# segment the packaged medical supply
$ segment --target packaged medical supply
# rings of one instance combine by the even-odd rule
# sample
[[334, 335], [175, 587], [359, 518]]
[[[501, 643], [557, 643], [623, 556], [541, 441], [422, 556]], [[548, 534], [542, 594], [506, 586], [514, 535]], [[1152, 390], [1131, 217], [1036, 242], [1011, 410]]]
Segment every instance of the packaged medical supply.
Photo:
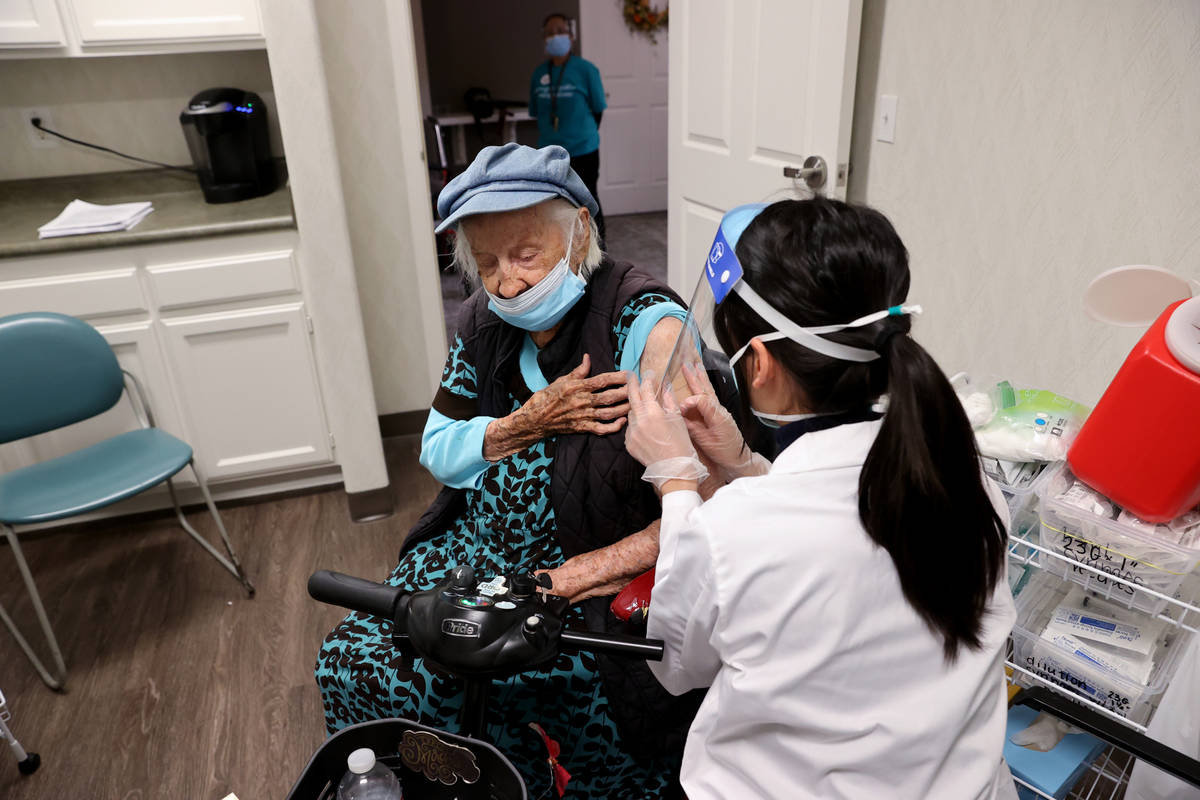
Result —
[[1072, 483], [1068, 489], [1057, 496], [1061, 502], [1083, 510], [1089, 513], [1105, 519], [1112, 519], [1116, 512], [1116, 507], [1102, 496], [1081, 482], [1076, 480]]
[[1146, 533], [1155, 535], [1184, 546], [1193, 547], [1196, 539], [1200, 533], [1200, 509], [1195, 509], [1167, 523], [1160, 524], [1143, 521], [1127, 510], [1122, 510], [1118, 516], [1117, 521], [1131, 526]]
[[1090, 411], [1087, 407], [1050, 391], [1031, 389], [1017, 389], [1007, 381], [1000, 381], [990, 391], [997, 410], [989, 422], [976, 430], [976, 439], [982, 455], [1013, 461], [1058, 461], [1064, 459], [1070, 445]]
[[1160, 619], [1144, 615], [1108, 602], [1099, 597], [1089, 596], [1081, 586], [1076, 585], [1051, 616], [1046, 631], [1055, 634], [1073, 635], [1087, 640], [1123, 649], [1142, 656], [1148, 655], [1154, 644], [1163, 633], [1166, 623]]
[[[1070, 560], [1046, 558], [1043, 563], [1044, 570], [1070, 579], [1101, 594], [1119, 604], [1152, 614], [1160, 613], [1180, 589], [1185, 577], [1200, 565], [1200, 537], [1191, 535], [1178, 541], [1119, 519], [1120, 509], [1107, 499], [1080, 483], [1064, 464], [1055, 470], [1040, 487], [1038, 504], [1040, 545]], [[1137, 588], [1152, 590], [1166, 596], [1161, 598]]]
[[1138, 656], [1130, 651], [1123, 651], [1067, 634], [1055, 633], [1048, 627], [1040, 637], [1073, 654], [1090, 665], [1141, 684], [1148, 682], [1154, 659], [1149, 656]]
[[[1135, 671], [1127, 659], [1122, 662], [1116, 650], [1078, 636], [1056, 635], [1046, 638], [1042, 635], [1050, 625], [1050, 620], [1074, 587], [1043, 570], [1035, 570], [1028, 584], [1016, 598], [1017, 618], [1012, 634], [1013, 648], [1012, 663], [1027, 672], [1020, 680], [1024, 685], [1032, 685], [1029, 675], [1064, 688], [1103, 708], [1139, 723], [1148, 720], [1151, 709], [1170, 680], [1192, 635], [1187, 629], [1167, 625], [1154, 642], [1148, 656], [1149, 668], [1137, 670], [1137, 675], [1124, 674]], [[1089, 606], [1097, 598], [1089, 595]], [[1125, 651], [1135, 658], [1141, 658], [1135, 653]]]
[[988, 457], [980, 457], [985, 474], [997, 484], [1005, 497], [1008, 507], [1013, 530], [1017, 527], [1023, 512], [1027, 512], [1035, 506], [1036, 492], [1047, 472], [1048, 463], [1044, 462], [1014, 462]]

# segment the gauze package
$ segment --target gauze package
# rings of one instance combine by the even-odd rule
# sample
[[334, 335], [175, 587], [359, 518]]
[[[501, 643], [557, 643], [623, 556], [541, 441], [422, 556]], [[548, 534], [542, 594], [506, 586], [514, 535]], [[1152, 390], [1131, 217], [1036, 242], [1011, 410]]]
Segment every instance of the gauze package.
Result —
[[[1010, 461], [1059, 461], [1065, 459], [1067, 451], [1090, 411], [1088, 407], [1049, 391], [1032, 389], [1016, 389], [1007, 381], [999, 381], [987, 391], [996, 411], [986, 423], [976, 429], [977, 444], [983, 455]], [[969, 402], [980, 404], [978, 398]]]

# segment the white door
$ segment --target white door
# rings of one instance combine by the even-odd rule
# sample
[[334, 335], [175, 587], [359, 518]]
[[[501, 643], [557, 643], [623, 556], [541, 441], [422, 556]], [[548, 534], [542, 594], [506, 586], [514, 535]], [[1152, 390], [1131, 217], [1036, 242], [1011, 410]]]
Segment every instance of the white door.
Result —
[[257, 0], [119, 0], [64, 0], [72, 9], [82, 44], [109, 44], [121, 42], [145, 42], [183, 40], [208, 40], [261, 38], [262, 31]]
[[[580, 5], [580, 27], [584, 58], [594, 63], [600, 71], [608, 106], [603, 116], [600, 131], [600, 170], [597, 187], [604, 213], [610, 215], [660, 211], [667, 208], [668, 44], [666, 30], [657, 33], [657, 44], [652, 44], [645, 35], [631, 33], [625, 25], [619, 4], [584, 0]], [[675, 12], [672, 6], [672, 25]]]
[[59, 16], [54, 0], [0, 0], [0, 46], [47, 46], [66, 45]]
[[670, 64], [668, 265], [669, 284], [686, 295], [694, 288], [723, 213], [735, 205], [801, 196], [809, 187], [783, 175], [785, 168], [799, 168], [809, 156], [820, 156], [828, 166], [828, 177], [822, 193], [844, 199], [861, 15], [861, 0], [674, 0], [670, 6], [672, 45]]
[[330, 443], [311, 348], [309, 322], [302, 303], [161, 321], [187, 427], [195, 447], [197, 464], [206, 479], [216, 480], [331, 462]]

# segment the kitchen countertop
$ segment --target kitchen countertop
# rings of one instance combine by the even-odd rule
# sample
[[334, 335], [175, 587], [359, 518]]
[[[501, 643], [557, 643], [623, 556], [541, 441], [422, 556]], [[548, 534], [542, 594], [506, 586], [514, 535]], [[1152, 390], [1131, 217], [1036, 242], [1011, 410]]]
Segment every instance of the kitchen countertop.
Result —
[[[269, 195], [231, 203], [207, 204], [195, 175], [175, 171], [156, 169], [0, 182], [0, 258], [30, 256], [111, 247], [120, 247], [213, 236], [296, 228], [290, 190], [286, 183]], [[84, 235], [39, 239], [37, 229], [54, 218], [75, 198], [100, 205], [151, 200], [154, 211], [131, 230]]]

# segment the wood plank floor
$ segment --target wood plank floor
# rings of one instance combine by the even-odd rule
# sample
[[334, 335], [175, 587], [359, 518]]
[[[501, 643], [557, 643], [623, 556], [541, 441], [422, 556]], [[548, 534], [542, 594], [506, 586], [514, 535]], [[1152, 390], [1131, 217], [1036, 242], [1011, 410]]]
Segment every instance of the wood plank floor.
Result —
[[[43, 765], [33, 776], [21, 777], [7, 748], [0, 747], [0, 797], [6, 800], [86, 798], [218, 800], [233, 791], [243, 800], [283, 798], [324, 736], [319, 695], [311, 674], [319, 643], [344, 613], [309, 599], [305, 582], [313, 570], [325, 568], [381, 580], [394, 565], [402, 537], [436, 493], [436, 482], [417, 464], [418, 436], [387, 439], [386, 447], [397, 511], [392, 518], [363, 525], [351, 523], [341, 489], [223, 510], [223, 519], [258, 593], [253, 599], [170, 519], [98, 523], [22, 538], [22, 545], [69, 666], [68, 692], [60, 695], [45, 688], [5, 629], [0, 625], [0, 687], [9, 701], [12, 731], [27, 749], [41, 754]], [[43, 643], [8, 546], [0, 546], [0, 599], [39, 649]], [[188, 516], [201, 533], [218, 543], [215, 526], [206, 514], [195, 511]]]

